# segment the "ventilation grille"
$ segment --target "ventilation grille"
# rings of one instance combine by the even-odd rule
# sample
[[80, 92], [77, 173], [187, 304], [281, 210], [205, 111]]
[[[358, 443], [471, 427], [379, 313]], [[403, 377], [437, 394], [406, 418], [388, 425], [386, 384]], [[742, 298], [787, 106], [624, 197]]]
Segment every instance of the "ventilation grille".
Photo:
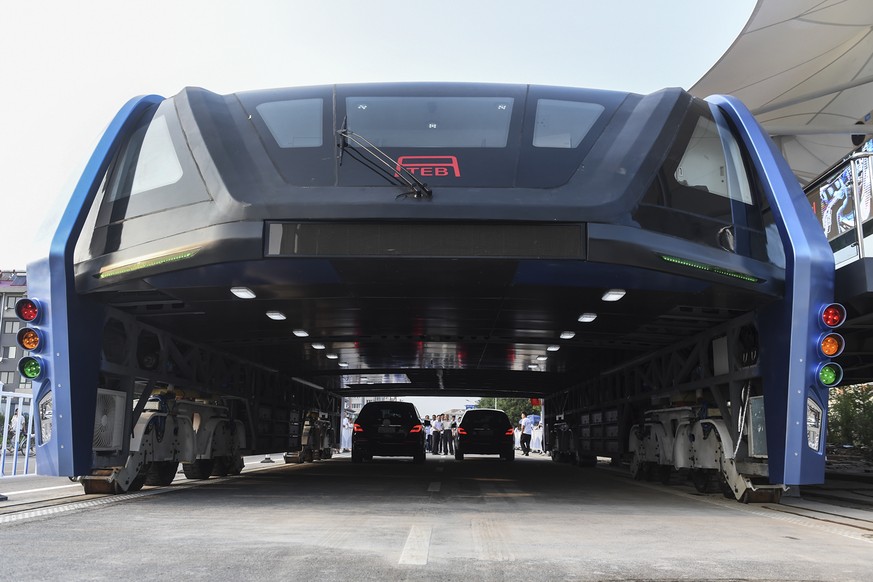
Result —
[[95, 413], [92, 451], [115, 451], [122, 450], [123, 446], [122, 437], [123, 437], [126, 406], [126, 394], [121, 392], [102, 389], [98, 389]]
[[293, 257], [341, 257], [346, 256], [367, 257], [390, 256], [414, 257], [582, 259], [585, 255], [585, 232], [583, 224], [427, 224], [405, 223], [377, 224], [323, 223], [267, 223], [266, 255]]

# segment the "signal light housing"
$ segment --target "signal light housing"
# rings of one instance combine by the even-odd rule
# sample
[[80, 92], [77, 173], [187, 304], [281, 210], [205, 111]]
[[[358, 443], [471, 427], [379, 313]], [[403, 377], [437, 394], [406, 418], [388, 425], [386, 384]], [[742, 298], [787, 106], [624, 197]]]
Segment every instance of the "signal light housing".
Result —
[[42, 310], [40, 304], [35, 300], [28, 298], [22, 298], [17, 301], [15, 305], [15, 313], [18, 318], [28, 323], [37, 323], [40, 318]]
[[39, 351], [42, 345], [42, 339], [39, 332], [32, 328], [26, 327], [21, 329], [20, 329], [17, 335], [17, 343], [25, 350], [33, 352]]
[[819, 321], [824, 331], [818, 338], [817, 349], [822, 361], [816, 368], [816, 378], [820, 385], [829, 388], [839, 385], [843, 378], [843, 371], [841, 366], [835, 362], [828, 360], [840, 355], [845, 347], [845, 340], [842, 335], [831, 330], [842, 325], [846, 319], [846, 308], [839, 303], [831, 303], [823, 307], [820, 313]]
[[817, 373], [819, 382], [826, 387], [831, 387], [837, 385], [842, 381], [843, 375], [842, 367], [835, 363], [830, 362], [825, 364], [820, 365]]
[[354, 423], [353, 426], [353, 432], [356, 433], [360, 433], [364, 432], [363, 428], [358, 423]]
[[836, 328], [843, 324], [846, 318], [846, 312], [845, 307], [837, 303], [833, 303], [823, 307], [821, 314], [821, 322], [828, 328]]
[[835, 357], [841, 354], [845, 346], [845, 341], [842, 335], [833, 332], [831, 333], [824, 334], [820, 337], [819, 344], [820, 351], [823, 356], [830, 357]]
[[417, 424], [412, 427], [409, 432], [412, 433], [419, 433], [423, 430], [423, 426], [421, 424]]
[[18, 370], [22, 377], [26, 378], [28, 380], [37, 380], [41, 378], [45, 369], [44, 364], [40, 358], [31, 356], [27, 356], [18, 361]]

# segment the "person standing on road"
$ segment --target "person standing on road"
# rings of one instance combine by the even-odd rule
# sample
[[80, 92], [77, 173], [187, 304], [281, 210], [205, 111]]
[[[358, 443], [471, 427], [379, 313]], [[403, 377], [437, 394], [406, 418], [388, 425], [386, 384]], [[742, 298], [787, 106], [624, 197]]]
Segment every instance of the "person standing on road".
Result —
[[532, 423], [531, 419], [527, 417], [526, 413], [522, 412], [519, 423], [521, 431], [520, 442], [521, 449], [524, 456], [529, 456], [532, 433]]
[[440, 416], [435, 415], [432, 424], [432, 454], [441, 454], [441, 439], [443, 428], [442, 422]]
[[347, 413], [342, 419], [341, 434], [341, 452], [346, 452], [351, 450], [352, 445], [351, 445], [353, 429], [353, 424]]
[[448, 454], [453, 455], [454, 451], [453, 432], [451, 419], [448, 415], [444, 415], [442, 440], [443, 454]]
[[430, 417], [429, 415], [426, 415], [423, 422], [426, 437], [425, 444], [425, 448], [426, 452], [432, 452], [432, 427]]

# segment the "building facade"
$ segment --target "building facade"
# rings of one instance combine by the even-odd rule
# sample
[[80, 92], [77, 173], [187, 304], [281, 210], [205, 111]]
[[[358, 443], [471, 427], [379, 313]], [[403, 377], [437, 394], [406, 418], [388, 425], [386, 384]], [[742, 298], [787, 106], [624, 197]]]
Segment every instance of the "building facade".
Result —
[[18, 372], [17, 365], [22, 354], [16, 338], [21, 324], [15, 313], [15, 305], [19, 298], [26, 297], [26, 273], [19, 271], [0, 271], [0, 389], [7, 392], [31, 392], [31, 383], [24, 380]]

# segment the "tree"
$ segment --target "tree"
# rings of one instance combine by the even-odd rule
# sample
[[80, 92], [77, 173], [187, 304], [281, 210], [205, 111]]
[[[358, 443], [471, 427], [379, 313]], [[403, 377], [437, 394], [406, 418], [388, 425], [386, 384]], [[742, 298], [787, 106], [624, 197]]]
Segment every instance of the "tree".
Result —
[[506, 412], [511, 422], [516, 425], [521, 417], [522, 411], [528, 415], [535, 414], [540, 415], [540, 408], [532, 406], [529, 398], [481, 398], [475, 405], [480, 408], [497, 408]]
[[831, 396], [828, 418], [828, 442], [835, 445], [848, 444], [866, 449], [869, 454], [873, 449], [873, 383], [841, 387], [834, 390]]

